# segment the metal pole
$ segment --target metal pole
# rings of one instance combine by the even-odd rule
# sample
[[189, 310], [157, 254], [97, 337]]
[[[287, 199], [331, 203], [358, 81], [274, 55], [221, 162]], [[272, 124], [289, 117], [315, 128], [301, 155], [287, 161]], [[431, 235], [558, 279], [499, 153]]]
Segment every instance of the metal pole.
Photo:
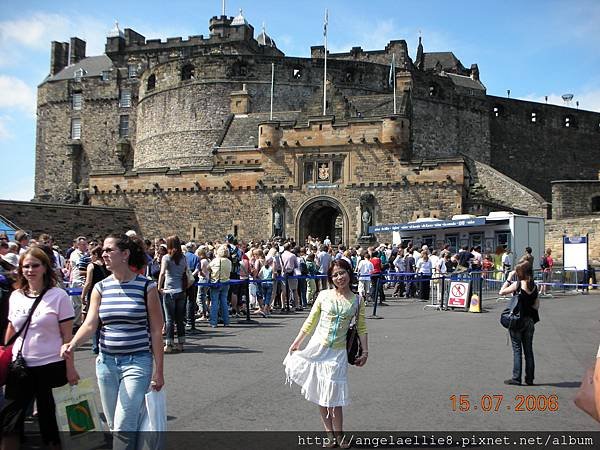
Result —
[[271, 88], [270, 95], [271, 93], [270, 104], [270, 121], [274, 120], [273, 119], [273, 108], [274, 88], [274, 62], [270, 65], [272, 66], [271, 81]]
[[324, 84], [323, 91], [324, 89], [323, 98], [323, 115], [326, 115], [327, 92], [326, 91], [327, 87], [326, 83], [327, 79], [327, 36], [328, 14], [328, 10], [326, 9], [325, 17], [324, 30], [324, 45], [325, 49], [324, 60]]
[[392, 73], [393, 79], [393, 107], [394, 115], [397, 114], [397, 108], [396, 89], [396, 81], [395, 70], [395, 66], [394, 64], [393, 71], [393, 75]]

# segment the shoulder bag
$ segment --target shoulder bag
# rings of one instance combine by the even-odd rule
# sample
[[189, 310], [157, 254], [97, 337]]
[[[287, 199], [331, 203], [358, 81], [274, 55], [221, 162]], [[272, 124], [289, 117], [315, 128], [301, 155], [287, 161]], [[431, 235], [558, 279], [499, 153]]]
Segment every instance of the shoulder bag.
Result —
[[358, 319], [360, 308], [360, 300], [358, 300], [356, 312], [349, 326], [346, 339], [348, 363], [352, 365], [356, 365], [356, 361], [362, 354], [362, 346], [358, 335], [357, 326]]
[[[46, 288], [35, 300], [30, 310], [27, 318], [22, 328], [13, 335], [5, 345], [0, 347], [0, 386], [5, 386], [9, 372], [19, 380], [24, 379], [27, 375], [27, 366], [22, 354], [23, 347], [25, 338], [34, 312], [47, 290]], [[12, 361], [13, 345], [22, 332], [24, 333], [22, 342], [15, 361]]]
[[509, 330], [518, 330], [522, 327], [520, 297], [520, 287], [513, 295], [507, 307], [501, 312], [500, 322], [504, 328], [506, 328]]

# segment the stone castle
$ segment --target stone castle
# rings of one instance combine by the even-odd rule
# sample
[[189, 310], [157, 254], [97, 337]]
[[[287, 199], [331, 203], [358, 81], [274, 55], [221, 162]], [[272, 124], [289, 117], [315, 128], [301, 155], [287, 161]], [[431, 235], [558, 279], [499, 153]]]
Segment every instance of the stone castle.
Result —
[[[187, 239], [221, 239], [229, 232], [247, 239], [281, 235], [302, 240], [310, 234], [349, 244], [374, 238], [368, 234], [368, 225], [406, 222], [421, 217], [447, 218], [460, 213], [483, 214], [495, 209], [556, 219], [600, 212], [600, 113], [487, 95], [476, 64], [465, 67], [452, 52], [425, 52], [421, 40], [413, 60], [404, 40], [391, 41], [383, 50], [367, 51], [355, 46], [347, 53], [327, 53], [326, 104], [323, 100], [325, 47], [311, 47], [311, 58], [286, 57], [264, 30], [257, 36], [241, 12], [237, 17], [219, 16], [209, 20], [210, 35], [150, 40], [130, 29], [120, 30], [117, 25], [107, 38], [104, 55], [87, 57], [85, 41], [52, 42], [50, 74], [38, 88], [35, 200], [132, 209], [143, 233], [148, 236], [176, 233]], [[395, 60], [395, 99], [390, 63]]]

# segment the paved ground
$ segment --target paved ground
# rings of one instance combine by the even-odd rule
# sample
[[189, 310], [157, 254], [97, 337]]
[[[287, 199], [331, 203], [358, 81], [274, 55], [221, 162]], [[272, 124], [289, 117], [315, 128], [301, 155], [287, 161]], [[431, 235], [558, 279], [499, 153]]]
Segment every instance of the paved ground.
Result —
[[[353, 404], [345, 410], [345, 429], [350, 430], [428, 430], [432, 431], [463, 430], [531, 430], [591, 431], [599, 429], [594, 421], [575, 407], [572, 401], [586, 367], [594, 361], [600, 339], [600, 295], [568, 295], [543, 300], [540, 310], [541, 322], [535, 327], [536, 387], [507, 387], [502, 381], [511, 376], [512, 354], [505, 329], [499, 325], [498, 318], [504, 304], [491, 299], [483, 301], [484, 312], [480, 314], [450, 311], [423, 310], [423, 303], [406, 300], [388, 300], [389, 306], [380, 308], [378, 313], [382, 320], [368, 320], [370, 356], [368, 364], [362, 368], [351, 367], [349, 378]], [[290, 387], [284, 384], [282, 361], [307, 312], [256, 320], [255, 324], [234, 324], [229, 328], [210, 329], [204, 322], [199, 333], [191, 335], [185, 353], [166, 355], [165, 370], [170, 429], [181, 431], [195, 430], [210, 431], [229, 430], [248, 431], [317, 430], [321, 428], [316, 406], [304, 400], [297, 386]], [[558, 411], [516, 411], [518, 395], [557, 396]], [[77, 366], [82, 376], [93, 376], [94, 362], [90, 351], [83, 349], [77, 352]], [[483, 412], [480, 400], [483, 395], [503, 395], [503, 401], [498, 411]], [[452, 411], [451, 395], [468, 395], [472, 406], [469, 412]]]

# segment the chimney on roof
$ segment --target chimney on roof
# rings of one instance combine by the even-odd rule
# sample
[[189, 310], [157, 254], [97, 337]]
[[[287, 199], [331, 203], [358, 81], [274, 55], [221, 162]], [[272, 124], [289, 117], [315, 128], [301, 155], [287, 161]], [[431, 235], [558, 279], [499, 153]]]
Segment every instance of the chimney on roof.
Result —
[[479, 81], [479, 72], [478, 65], [476, 64], [472, 64], [470, 68], [470, 75], [471, 79], [478, 81]]
[[55, 75], [68, 65], [69, 53], [69, 43], [63, 42], [52, 41], [51, 46], [51, 60], [50, 75]]
[[74, 64], [78, 62], [86, 57], [85, 52], [86, 54], [86, 42], [81, 39], [77, 37], [72, 37], [70, 40], [70, 49], [69, 64]]

